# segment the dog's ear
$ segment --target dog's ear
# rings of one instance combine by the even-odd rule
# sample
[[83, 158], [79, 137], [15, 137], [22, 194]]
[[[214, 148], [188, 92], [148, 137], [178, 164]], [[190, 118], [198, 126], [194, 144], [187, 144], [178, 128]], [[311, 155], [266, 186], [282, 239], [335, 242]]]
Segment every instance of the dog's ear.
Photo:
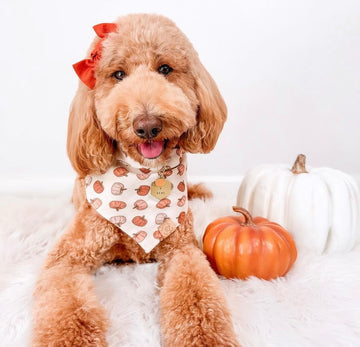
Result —
[[227, 108], [215, 82], [196, 55], [194, 67], [195, 87], [195, 91], [198, 101], [197, 125], [186, 132], [181, 139], [181, 146], [187, 151], [193, 153], [199, 152], [202, 153], [208, 153], [214, 148], [222, 129], [227, 116]]
[[113, 159], [116, 149], [116, 144], [102, 129], [96, 115], [94, 103], [94, 91], [90, 89], [80, 82], [79, 87], [71, 106], [68, 126], [67, 149], [68, 155], [72, 165], [81, 178], [90, 173], [103, 172], [112, 164]]

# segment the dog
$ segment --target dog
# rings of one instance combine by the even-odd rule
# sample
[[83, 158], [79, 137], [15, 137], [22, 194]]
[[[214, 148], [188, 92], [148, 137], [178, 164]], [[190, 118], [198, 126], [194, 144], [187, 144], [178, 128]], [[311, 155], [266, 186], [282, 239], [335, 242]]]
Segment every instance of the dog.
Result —
[[106, 333], [109, 321], [95, 294], [91, 275], [104, 264], [116, 261], [144, 263], [155, 261], [159, 263], [157, 280], [160, 290], [160, 323], [163, 346], [239, 346], [234, 332], [230, 314], [219, 281], [198, 245], [193, 230], [193, 215], [187, 204], [188, 197], [208, 197], [209, 193], [201, 186], [186, 186], [186, 153], [208, 153], [214, 148], [227, 116], [226, 106], [213, 79], [202, 64], [191, 43], [172, 21], [163, 16], [150, 14], [134, 14], [121, 17], [113, 23], [104, 23], [94, 27], [97, 35], [85, 59], [73, 66], [81, 81], [70, 109], [67, 144], [68, 156], [77, 174], [73, 196], [76, 213], [68, 229], [47, 256], [35, 288], [34, 300], [32, 346], [107, 346]]

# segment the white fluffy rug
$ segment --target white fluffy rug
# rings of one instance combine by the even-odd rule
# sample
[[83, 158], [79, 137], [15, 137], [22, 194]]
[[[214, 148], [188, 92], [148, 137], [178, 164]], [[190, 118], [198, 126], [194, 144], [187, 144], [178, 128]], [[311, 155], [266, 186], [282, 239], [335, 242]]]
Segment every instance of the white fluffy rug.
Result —
[[[221, 283], [231, 309], [236, 332], [240, 343], [245, 347], [264, 347], [268, 346], [287, 347], [322, 346], [320, 347], [360, 346], [360, 246], [351, 252], [344, 254], [319, 256], [300, 249], [296, 264], [287, 276], [270, 282], [252, 278], [246, 281], [221, 279]], [[15, 196], [0, 196], [0, 345], [6, 347], [23, 347], [28, 345], [31, 323], [31, 313], [32, 291], [44, 257], [55, 241], [64, 231], [74, 212], [70, 203], [70, 190], [62, 195], [43, 197]], [[104, 266], [94, 277], [98, 294], [102, 303], [107, 309], [112, 325], [108, 333], [109, 346], [147, 347], [160, 346], [159, 329], [158, 293], [156, 287], [156, 264], [116, 267]], [[190, 203], [196, 218], [196, 233], [200, 239], [206, 225], [216, 217], [231, 214], [231, 207], [234, 202], [217, 199], [205, 205], [201, 200]], [[131, 297], [126, 293], [133, 293]]]

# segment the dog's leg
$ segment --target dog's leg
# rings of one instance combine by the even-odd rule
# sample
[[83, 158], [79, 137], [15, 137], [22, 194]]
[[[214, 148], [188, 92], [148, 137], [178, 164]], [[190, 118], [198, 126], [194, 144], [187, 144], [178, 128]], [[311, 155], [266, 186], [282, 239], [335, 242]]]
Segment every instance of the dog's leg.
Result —
[[[110, 224], [97, 218], [88, 211], [78, 214], [75, 218], [69, 229], [60, 240], [48, 256], [36, 286], [34, 298], [34, 318], [32, 342], [32, 346], [40, 347], [57, 346], [94, 346], [98, 347], [107, 346], [105, 334], [108, 323], [104, 310], [100, 305], [94, 291], [91, 275], [103, 262], [103, 254], [117, 242], [118, 235]], [[90, 228], [85, 227], [92, 224]]]
[[160, 285], [162, 286], [160, 293], [161, 319], [164, 346], [178, 347], [203, 346], [238, 346], [227, 304], [222, 292], [218, 278], [210, 267], [203, 253], [194, 245], [188, 245], [173, 252], [171, 256], [160, 263], [159, 272]]

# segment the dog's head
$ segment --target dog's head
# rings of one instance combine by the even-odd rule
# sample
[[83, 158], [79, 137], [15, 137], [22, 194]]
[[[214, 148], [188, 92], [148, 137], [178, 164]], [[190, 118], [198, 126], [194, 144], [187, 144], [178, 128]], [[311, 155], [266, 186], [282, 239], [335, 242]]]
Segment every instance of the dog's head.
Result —
[[90, 48], [87, 60], [93, 67], [86, 67], [85, 75], [88, 79], [87, 85], [81, 82], [71, 107], [69, 122], [67, 147], [70, 160], [80, 177], [93, 172], [103, 172], [114, 163], [117, 152], [121, 151], [146, 166], [152, 167], [158, 165], [168, 158], [171, 150], [177, 146], [191, 153], [200, 152], [205, 153], [213, 150], [226, 118], [226, 106], [213, 79], [202, 65], [195, 50], [184, 34], [167, 18], [156, 15], [143, 14], [123, 16], [115, 22], [100, 41], [97, 37]]

